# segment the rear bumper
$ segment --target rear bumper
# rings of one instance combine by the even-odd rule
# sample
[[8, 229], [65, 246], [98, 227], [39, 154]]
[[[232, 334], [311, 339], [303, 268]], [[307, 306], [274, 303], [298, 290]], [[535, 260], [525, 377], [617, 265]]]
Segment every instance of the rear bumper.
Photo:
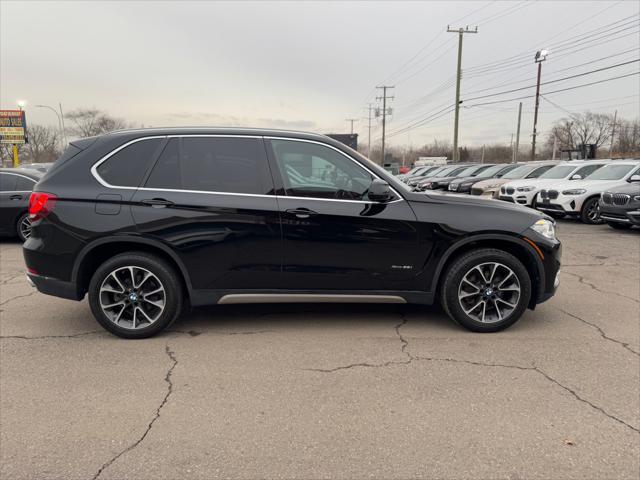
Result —
[[35, 287], [40, 293], [78, 301], [83, 299], [84, 295], [79, 292], [76, 285], [74, 283], [62, 281], [54, 278], [30, 273], [27, 273], [27, 279], [31, 286]]

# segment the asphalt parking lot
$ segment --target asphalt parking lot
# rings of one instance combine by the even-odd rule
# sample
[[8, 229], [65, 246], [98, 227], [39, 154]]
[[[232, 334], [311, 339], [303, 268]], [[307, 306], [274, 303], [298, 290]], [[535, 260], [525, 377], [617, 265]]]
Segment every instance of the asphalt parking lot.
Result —
[[589, 226], [570, 221], [559, 221], [559, 235], [565, 246], [559, 294], [504, 332], [484, 335], [466, 332], [448, 320], [439, 308], [385, 305], [279, 305], [225, 306], [197, 310], [156, 338], [139, 341], [123, 341], [103, 331], [93, 319], [86, 301], [78, 303], [41, 295], [26, 284], [20, 244], [9, 241], [0, 242], [0, 477], [5, 479], [60, 478], [76, 479], [342, 478], [623, 478], [638, 479], [640, 470], [640, 232], [616, 232], [606, 226]]

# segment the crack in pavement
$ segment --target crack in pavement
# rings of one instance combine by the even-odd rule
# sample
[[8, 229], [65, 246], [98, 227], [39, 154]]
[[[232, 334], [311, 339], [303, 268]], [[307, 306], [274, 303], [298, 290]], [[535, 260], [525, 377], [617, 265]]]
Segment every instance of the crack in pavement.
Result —
[[36, 293], [38, 293], [38, 291], [34, 289], [34, 291], [33, 291], [28, 294], [24, 295], [20, 295], [12, 297], [0, 303], [0, 306], [4, 305], [14, 300], [20, 299], [21, 298], [25, 298], [33, 295]]
[[80, 333], [67, 335], [50, 335], [34, 336], [12, 335], [4, 336], [0, 336], [0, 340], [3, 339], [15, 339], [30, 340], [47, 339], [70, 338], [76, 338], [89, 335], [103, 333], [108, 333], [103, 330], [97, 330], [95, 331], [84, 332]]
[[637, 356], [640, 356], [640, 352], [638, 352], [631, 348], [628, 343], [626, 343], [608, 336], [601, 327], [578, 316], [574, 314], [562, 309], [558, 307], [554, 307], [559, 311], [585, 324], [590, 326], [598, 331], [601, 337], [607, 340], [618, 344], [629, 351]]
[[10, 283], [11, 281], [21, 277], [25, 276], [25, 274], [24, 272], [20, 272], [20, 273], [14, 275], [1, 281], [0, 280], [0, 285], [5, 285]]
[[356, 363], [337, 367], [330, 369], [305, 369], [303, 370], [325, 373], [332, 373], [337, 371], [360, 367], [363, 368], [382, 368], [394, 365], [409, 365], [415, 358], [407, 351], [408, 343], [407, 341], [400, 332], [400, 328], [406, 324], [407, 320], [404, 313], [400, 313], [402, 321], [394, 327], [396, 334], [402, 345], [401, 350], [407, 357], [407, 361], [390, 361], [378, 364], [366, 363]]
[[578, 274], [566, 271], [562, 272], [572, 276], [577, 277], [580, 283], [586, 285], [594, 290], [604, 294], [609, 294], [618, 296], [632, 301], [640, 304], [640, 300], [634, 298], [617, 292], [601, 290], [597, 286], [592, 283], [588, 281], [582, 276]]
[[114, 456], [101, 467], [92, 478], [92, 480], [96, 480], [102, 473], [106, 469], [122, 456], [139, 446], [142, 441], [144, 440], [151, 430], [155, 422], [159, 419], [161, 410], [166, 404], [173, 391], [173, 384], [171, 377], [174, 369], [178, 363], [174, 353], [167, 344], [165, 347], [165, 351], [167, 355], [171, 360], [171, 364], [165, 376], [164, 380], [168, 385], [167, 392], [159, 406], [157, 408], [154, 416], [147, 426], [140, 438], [123, 450]]
[[378, 364], [362, 363], [356, 363], [337, 367], [330, 369], [303, 369], [309, 371], [313, 371], [323, 373], [332, 373], [337, 371], [360, 367], [365, 368], [382, 368], [394, 365], [407, 365], [415, 361], [460, 363], [483, 367], [504, 368], [535, 372], [556, 385], [563, 389], [570, 394], [577, 400], [587, 405], [611, 419], [625, 426], [640, 434], [640, 429], [609, 413], [601, 407], [580, 396], [576, 391], [566, 386], [538, 367], [536, 366], [527, 366], [504, 364], [496, 364], [460, 359], [450, 358], [430, 357], [414, 356], [408, 351], [409, 343], [400, 332], [400, 328], [407, 324], [407, 320], [404, 314], [401, 314], [402, 322], [394, 327], [397, 335], [402, 344], [401, 351], [409, 358], [405, 361], [391, 361]]

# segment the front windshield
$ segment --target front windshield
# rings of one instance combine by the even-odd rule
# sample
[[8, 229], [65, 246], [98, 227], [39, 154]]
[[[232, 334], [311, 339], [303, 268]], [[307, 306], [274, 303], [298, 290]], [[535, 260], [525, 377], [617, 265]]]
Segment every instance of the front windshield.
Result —
[[576, 169], [576, 165], [557, 165], [541, 175], [537, 178], [544, 179], [563, 179], [567, 177], [572, 171]]
[[516, 179], [523, 178], [535, 168], [538, 167], [528, 165], [524, 165], [516, 168], [507, 173], [502, 176], [503, 179]]
[[591, 180], [618, 180], [623, 178], [627, 174], [634, 168], [638, 165], [629, 164], [623, 164], [621, 165], [611, 164], [603, 167], [597, 170], [593, 173], [587, 176], [586, 179]]
[[451, 176], [457, 176], [461, 177], [466, 176], [470, 176], [472, 172], [476, 170], [479, 167], [475, 166], [471, 166], [469, 167], [465, 167], [461, 169], [459, 169], [451, 173]]
[[506, 168], [508, 166], [504, 165], [496, 165], [494, 166], [486, 169], [481, 172], [483, 177], [485, 176], [488, 177], [492, 177], [502, 170]]
[[438, 173], [432, 176], [438, 177], [442, 177], [449, 176], [450, 173], [453, 172], [459, 168], [460, 167], [449, 167], [445, 168], [441, 169], [443, 170], [438, 171]]

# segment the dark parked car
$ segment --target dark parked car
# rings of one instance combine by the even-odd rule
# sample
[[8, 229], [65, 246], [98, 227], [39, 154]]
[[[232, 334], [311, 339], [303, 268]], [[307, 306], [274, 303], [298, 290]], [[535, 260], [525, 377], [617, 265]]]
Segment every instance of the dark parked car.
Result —
[[31, 201], [32, 236], [23, 244], [28, 278], [41, 292], [79, 301], [88, 293], [90, 307], [99, 323], [114, 334], [129, 338], [148, 337], [160, 331], [178, 317], [186, 305], [289, 302], [369, 302], [430, 304], [439, 299], [450, 317], [471, 330], [485, 332], [501, 330], [516, 322], [525, 310], [551, 297], [557, 288], [561, 249], [552, 219], [535, 210], [483, 199], [414, 193], [388, 173], [348, 147], [325, 136], [274, 130], [183, 128], [122, 131], [74, 142], [37, 185]]
[[478, 174], [466, 177], [462, 177], [451, 181], [448, 186], [448, 190], [457, 193], [471, 193], [471, 187], [476, 183], [485, 180], [495, 178], [500, 178], [505, 174], [519, 166], [518, 164], [498, 164], [500, 165], [495, 165], [480, 171]]
[[463, 164], [464, 165], [457, 164], [455, 165], [450, 165], [442, 167], [440, 169], [433, 171], [429, 174], [424, 176], [415, 178], [406, 183], [416, 191], [422, 191], [428, 188], [433, 180], [449, 177], [463, 171], [469, 165]]
[[447, 190], [450, 183], [460, 178], [464, 178], [475, 177], [485, 170], [493, 166], [492, 164], [482, 164], [480, 165], [476, 164], [474, 165], [469, 165], [464, 168], [455, 170], [443, 176], [441, 175], [436, 178], [425, 180], [419, 183], [418, 188], [420, 190]]
[[0, 168], [0, 234], [4, 236], [18, 236], [23, 242], [30, 235], [31, 229], [31, 225], [28, 212], [29, 208], [29, 198], [34, 186], [39, 180], [43, 173], [35, 170], [8, 168]]
[[628, 229], [635, 225], [640, 227], [640, 176], [636, 175], [631, 177], [629, 184], [610, 189], [603, 193], [599, 201], [600, 218], [613, 228], [618, 229]]

